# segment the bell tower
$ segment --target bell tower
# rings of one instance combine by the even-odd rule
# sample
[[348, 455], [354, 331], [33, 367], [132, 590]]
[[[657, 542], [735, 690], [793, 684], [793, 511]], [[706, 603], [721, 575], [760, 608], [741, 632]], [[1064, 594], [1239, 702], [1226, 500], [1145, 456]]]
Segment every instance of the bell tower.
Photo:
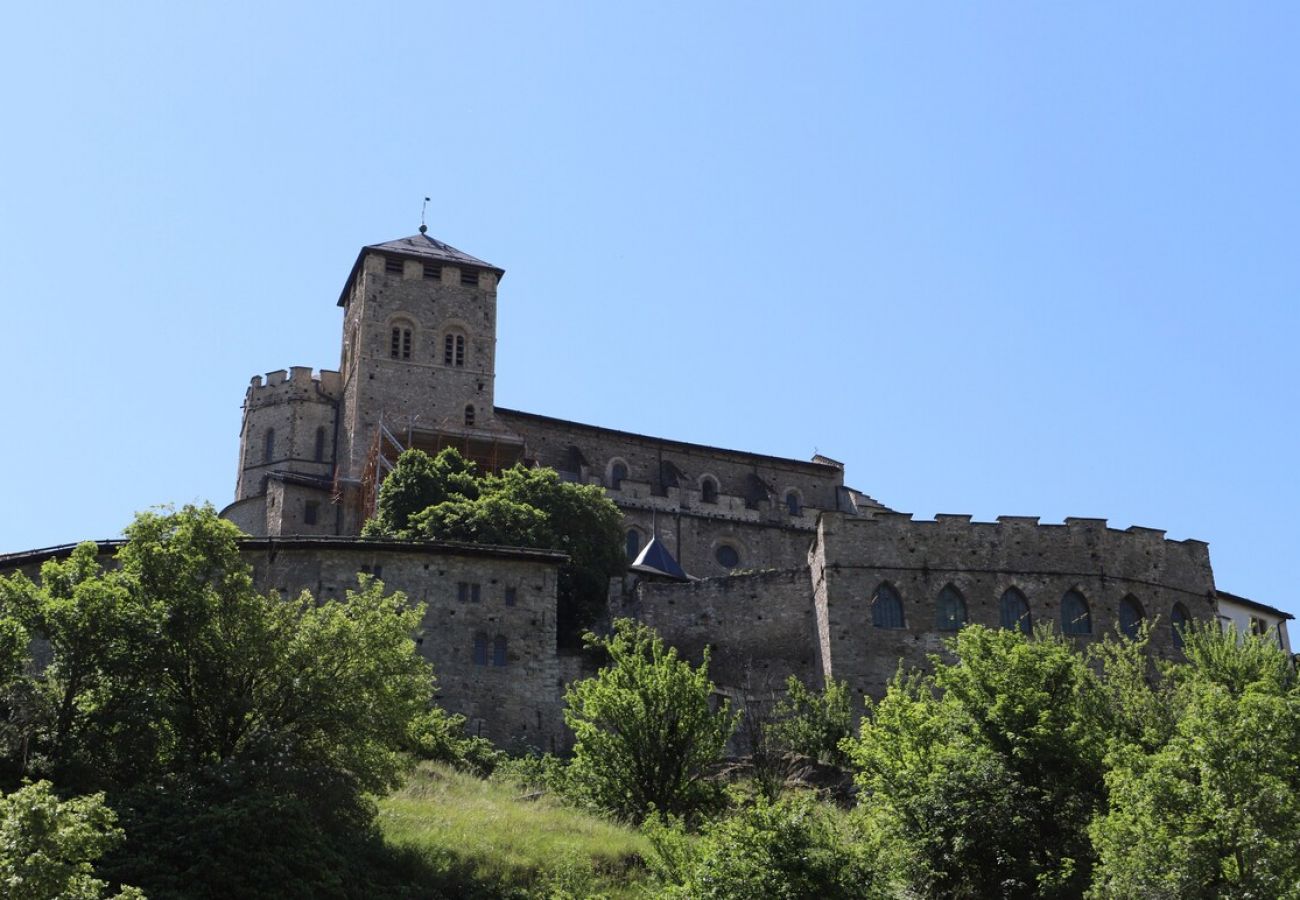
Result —
[[429, 236], [422, 225], [420, 234], [362, 248], [337, 302], [344, 310], [336, 481], [346, 506], [362, 519], [369, 514], [377, 485], [402, 449], [417, 447], [432, 453], [451, 445], [489, 470], [511, 465], [519, 458], [523, 442], [494, 419], [494, 391], [497, 287], [505, 271]]

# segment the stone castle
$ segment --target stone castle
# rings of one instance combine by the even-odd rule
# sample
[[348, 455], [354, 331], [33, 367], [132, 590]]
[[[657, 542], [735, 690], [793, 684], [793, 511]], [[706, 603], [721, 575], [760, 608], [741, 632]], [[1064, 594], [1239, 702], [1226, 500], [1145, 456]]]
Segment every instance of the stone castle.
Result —
[[374, 505], [378, 487], [404, 448], [456, 448], [489, 471], [516, 464], [550, 466], [568, 480], [601, 485], [625, 516], [629, 577], [611, 587], [611, 614], [636, 616], [692, 657], [711, 647], [715, 683], [742, 703], [757, 685], [766, 691], [792, 673], [813, 686], [839, 678], [860, 694], [880, 695], [901, 661], [918, 666], [965, 622], [1024, 629], [1047, 620], [1082, 644], [1153, 619], [1153, 653], [1178, 656], [1180, 622], [1215, 619], [1219, 602], [1206, 543], [1165, 540], [1164, 532], [1146, 528], [1110, 529], [1104, 520], [1069, 518], [1062, 524], [1041, 524], [1033, 517], [1003, 517], [988, 524], [953, 514], [919, 522], [844, 484], [844, 465], [821, 455], [806, 462], [626, 432], [495, 406], [496, 295], [505, 271], [426, 235], [362, 247], [337, 299], [344, 315], [339, 371], [296, 367], [253, 378], [245, 399], [235, 500], [222, 514], [253, 536], [245, 545], [263, 587], [337, 595], [365, 571], [428, 605], [420, 645], [436, 666], [444, 705], [467, 716], [474, 731], [497, 740], [554, 749], [566, 743], [560, 714], [564, 684], [581, 673], [581, 658], [556, 648], [555, 630], [557, 554], [515, 548], [356, 540]]

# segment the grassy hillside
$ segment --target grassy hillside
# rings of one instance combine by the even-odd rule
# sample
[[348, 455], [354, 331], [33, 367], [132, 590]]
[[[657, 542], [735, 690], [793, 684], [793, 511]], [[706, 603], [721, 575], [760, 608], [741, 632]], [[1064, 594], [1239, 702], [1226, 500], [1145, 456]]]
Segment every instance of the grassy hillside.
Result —
[[424, 763], [414, 772], [407, 785], [380, 803], [379, 823], [388, 842], [406, 854], [418, 855], [426, 869], [438, 872], [439, 889], [451, 897], [583, 897], [604, 894], [612, 898], [643, 897], [645, 872], [641, 861], [649, 846], [639, 833], [561, 805], [546, 796], [530, 799], [513, 785], [479, 779], [438, 764]]

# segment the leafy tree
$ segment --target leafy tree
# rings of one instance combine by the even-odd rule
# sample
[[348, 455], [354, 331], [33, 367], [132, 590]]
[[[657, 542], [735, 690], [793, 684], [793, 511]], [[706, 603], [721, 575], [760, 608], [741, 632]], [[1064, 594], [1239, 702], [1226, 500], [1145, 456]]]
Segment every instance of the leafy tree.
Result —
[[380, 489], [377, 515], [365, 525], [364, 535], [461, 541], [564, 551], [569, 557], [559, 572], [557, 629], [562, 644], [576, 644], [583, 630], [595, 622], [605, 608], [609, 579], [626, 568], [622, 538], [621, 515], [599, 486], [565, 483], [553, 469], [513, 467], [496, 475], [476, 476], [474, 465], [449, 447], [432, 459], [418, 449], [404, 452]]
[[862, 800], [898, 862], [901, 876], [920, 894], [953, 897], [1078, 896], [1087, 883], [1092, 856], [1086, 827], [1103, 800], [1101, 788], [1105, 742], [1104, 705], [1095, 679], [1081, 655], [1049, 631], [1039, 631], [1032, 642], [1019, 632], [968, 626], [950, 644], [956, 662], [933, 658], [933, 674], [922, 676], [898, 674], [879, 703], [869, 703], [859, 739], [845, 742], [863, 792]]
[[730, 900], [734, 898], [765, 898], [780, 900], [873, 898], [887, 896], [860, 846], [846, 828], [833, 820], [827, 808], [807, 794], [800, 794], [772, 803], [760, 797], [753, 805], [727, 817], [705, 824], [698, 838], [687, 836], [679, 824], [665, 824], [655, 816], [645, 827], [655, 852], [650, 862], [656, 874], [668, 887], [657, 896], [685, 900]]
[[629, 820], [640, 821], [653, 809], [671, 815], [688, 816], [712, 801], [717, 791], [703, 779], [707, 767], [718, 760], [738, 721], [725, 701], [716, 711], [712, 703], [714, 688], [708, 677], [708, 652], [698, 668], [679, 658], [675, 648], [666, 648], [661, 638], [648, 626], [621, 618], [608, 638], [587, 634], [587, 645], [607, 652], [610, 662], [595, 677], [576, 682], [567, 690], [565, 720], [576, 736], [571, 776], [595, 804]]
[[[122, 831], [115, 826], [116, 816], [99, 794], [60, 801], [48, 781], [38, 781], [7, 795], [0, 795], [0, 893], [10, 900], [98, 900], [107, 896], [108, 884], [94, 876], [93, 862], [122, 840]], [[144, 900], [138, 889], [127, 887], [112, 896], [121, 900]]]
[[849, 760], [841, 745], [852, 734], [852, 717], [847, 683], [831, 680], [821, 692], [813, 692], [793, 675], [786, 682], [786, 697], [776, 707], [770, 730], [776, 745], [827, 764], [847, 767]]
[[1186, 631], [1184, 648], [1190, 663], [1170, 670], [1173, 729], [1160, 747], [1133, 740], [1116, 742], [1105, 779], [1110, 809], [1097, 819], [1091, 831], [1100, 859], [1091, 895], [1099, 897], [1205, 898], [1300, 897], [1300, 688], [1287, 655], [1265, 639], [1238, 635], [1233, 628], [1222, 634], [1213, 625]]
[[478, 494], [477, 466], [453, 448], [447, 448], [434, 457], [417, 449], [405, 450], [399, 457], [392, 472], [383, 480], [377, 500], [375, 516], [365, 524], [362, 534], [368, 536], [411, 537], [410, 517], [428, 508], [450, 500], [475, 499]]

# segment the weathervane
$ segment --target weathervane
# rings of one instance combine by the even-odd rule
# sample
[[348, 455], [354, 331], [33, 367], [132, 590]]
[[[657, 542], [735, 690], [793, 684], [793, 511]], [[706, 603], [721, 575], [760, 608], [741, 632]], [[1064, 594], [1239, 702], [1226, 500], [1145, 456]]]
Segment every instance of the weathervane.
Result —
[[431, 198], [427, 196], [423, 198], [423, 200], [421, 212], [421, 223], [419, 227], [419, 233], [423, 235], [427, 233], [427, 227], [425, 223], [425, 215], [427, 204]]

